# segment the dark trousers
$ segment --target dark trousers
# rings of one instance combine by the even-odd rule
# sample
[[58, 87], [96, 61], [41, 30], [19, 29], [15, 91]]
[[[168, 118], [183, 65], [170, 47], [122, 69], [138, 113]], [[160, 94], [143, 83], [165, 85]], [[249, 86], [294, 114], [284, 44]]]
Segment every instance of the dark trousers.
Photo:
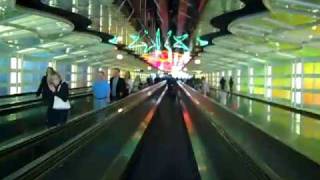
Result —
[[50, 108], [48, 108], [47, 113], [47, 126], [50, 127], [55, 126], [59, 124], [65, 124], [67, 120], [68, 115], [68, 111], [70, 110], [57, 110]]
[[112, 102], [114, 102], [119, 100], [122, 99], [116, 96], [111, 96], [110, 98]]

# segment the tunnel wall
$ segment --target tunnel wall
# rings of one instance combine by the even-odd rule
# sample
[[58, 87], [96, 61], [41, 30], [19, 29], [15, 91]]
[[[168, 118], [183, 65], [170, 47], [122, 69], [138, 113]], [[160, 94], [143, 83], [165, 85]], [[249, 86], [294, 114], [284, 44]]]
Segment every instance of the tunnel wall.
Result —
[[236, 69], [226, 70], [210, 73], [201, 74], [201, 76], [206, 76], [211, 86], [215, 88], [219, 88], [219, 81], [222, 76], [224, 76], [228, 82], [231, 75], [234, 80], [234, 91], [240, 94], [252, 97], [260, 98], [266, 100], [289, 105], [295, 107], [308, 109], [320, 113], [320, 63], [315, 60], [303, 61], [299, 60], [294, 62], [282, 62], [266, 64], [258, 64], [247, 67], [238, 68]]

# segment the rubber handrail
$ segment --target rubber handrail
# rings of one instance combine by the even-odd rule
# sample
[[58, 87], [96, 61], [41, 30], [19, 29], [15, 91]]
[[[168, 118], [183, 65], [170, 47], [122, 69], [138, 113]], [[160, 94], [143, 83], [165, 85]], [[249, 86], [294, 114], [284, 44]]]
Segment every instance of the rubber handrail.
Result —
[[[14, 94], [6, 95], [2, 95], [1, 94], [0, 99], [6, 98], [10, 98], [24, 96], [34, 94], [36, 94], [36, 92], [28, 92], [24, 93]], [[89, 87], [82, 87], [69, 89], [72, 91], [74, 90], [85, 89], [91, 88], [91, 86], [87, 86]]]

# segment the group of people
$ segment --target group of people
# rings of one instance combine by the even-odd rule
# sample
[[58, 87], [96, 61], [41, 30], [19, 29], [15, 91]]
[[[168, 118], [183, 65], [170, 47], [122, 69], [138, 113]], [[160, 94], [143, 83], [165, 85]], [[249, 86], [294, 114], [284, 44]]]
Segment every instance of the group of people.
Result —
[[[220, 86], [220, 88], [222, 91], [226, 91], [226, 79], [223, 77], [222, 76], [219, 82]], [[229, 93], [232, 94], [233, 90], [233, 88], [234, 82], [232, 77], [231, 75], [228, 82], [229, 88]]]
[[210, 92], [210, 87], [205, 77], [201, 77], [201, 79], [199, 79], [194, 76], [193, 77], [187, 80], [186, 83], [187, 84], [193, 88], [197, 90], [201, 91], [204, 96], [208, 96]]
[[[43, 101], [47, 107], [47, 126], [51, 127], [65, 124], [67, 120], [69, 111], [71, 107], [69, 100], [69, 88], [67, 82], [63, 81], [63, 80], [60, 74], [52, 68], [48, 66], [46, 73], [42, 78], [41, 82], [36, 93], [37, 98], [41, 95]], [[100, 109], [106, 107], [110, 102], [114, 102], [119, 100], [127, 96], [132, 93], [136, 92], [142, 89], [144, 85], [141, 80], [140, 76], [136, 76], [134, 82], [131, 77], [130, 72], [126, 72], [124, 78], [120, 78], [120, 69], [115, 67], [112, 71], [112, 76], [110, 79], [110, 83], [107, 81], [105, 73], [103, 71], [99, 71], [96, 79], [93, 84], [92, 89], [93, 94], [94, 98], [94, 105], [95, 109]]]
[[[201, 91], [203, 95], [207, 96], [210, 92], [210, 87], [205, 77], [201, 77], [201, 79], [197, 78], [194, 75], [193, 77], [187, 80], [186, 83], [187, 84], [197, 90]], [[226, 86], [227, 80], [223, 77], [221, 77], [220, 81], [219, 79], [220, 89], [222, 91], [227, 91]], [[232, 77], [232, 76], [231, 75], [228, 82], [229, 92], [231, 95], [233, 91], [233, 89], [234, 82]]]
[[107, 104], [121, 99], [125, 97], [134, 92], [138, 91], [142, 88], [142, 84], [141, 80], [139, 76], [136, 77], [135, 81], [132, 80], [131, 76], [129, 71], [126, 72], [124, 78], [120, 78], [120, 69], [116, 68], [112, 69], [112, 76], [110, 80], [110, 84], [106, 79], [105, 74], [103, 71], [99, 71], [97, 79], [93, 84], [92, 88], [94, 97], [95, 99], [95, 109], [100, 109], [106, 107]]
[[65, 106], [65, 108], [61, 106], [59, 108], [59, 103], [60, 101], [60, 105], [64, 103], [68, 103], [69, 94], [69, 90], [68, 85], [67, 83], [63, 81], [61, 75], [52, 68], [48, 66], [46, 73], [46, 75], [42, 77], [42, 79], [36, 94], [38, 98], [41, 94], [42, 96], [43, 101], [47, 106], [47, 126], [50, 127], [64, 124], [67, 120], [69, 108]]

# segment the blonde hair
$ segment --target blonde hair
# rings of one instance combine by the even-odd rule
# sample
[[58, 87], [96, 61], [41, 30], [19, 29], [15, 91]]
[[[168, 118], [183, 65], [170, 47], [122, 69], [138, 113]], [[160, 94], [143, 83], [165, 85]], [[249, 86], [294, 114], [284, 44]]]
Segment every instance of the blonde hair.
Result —
[[131, 79], [131, 75], [130, 71], [126, 71], [125, 75], [125, 79]]
[[57, 76], [60, 81], [62, 81], [62, 77], [61, 76], [58, 72], [54, 71], [50, 74], [48, 81], [50, 84], [53, 84], [53, 77], [56, 76]]

